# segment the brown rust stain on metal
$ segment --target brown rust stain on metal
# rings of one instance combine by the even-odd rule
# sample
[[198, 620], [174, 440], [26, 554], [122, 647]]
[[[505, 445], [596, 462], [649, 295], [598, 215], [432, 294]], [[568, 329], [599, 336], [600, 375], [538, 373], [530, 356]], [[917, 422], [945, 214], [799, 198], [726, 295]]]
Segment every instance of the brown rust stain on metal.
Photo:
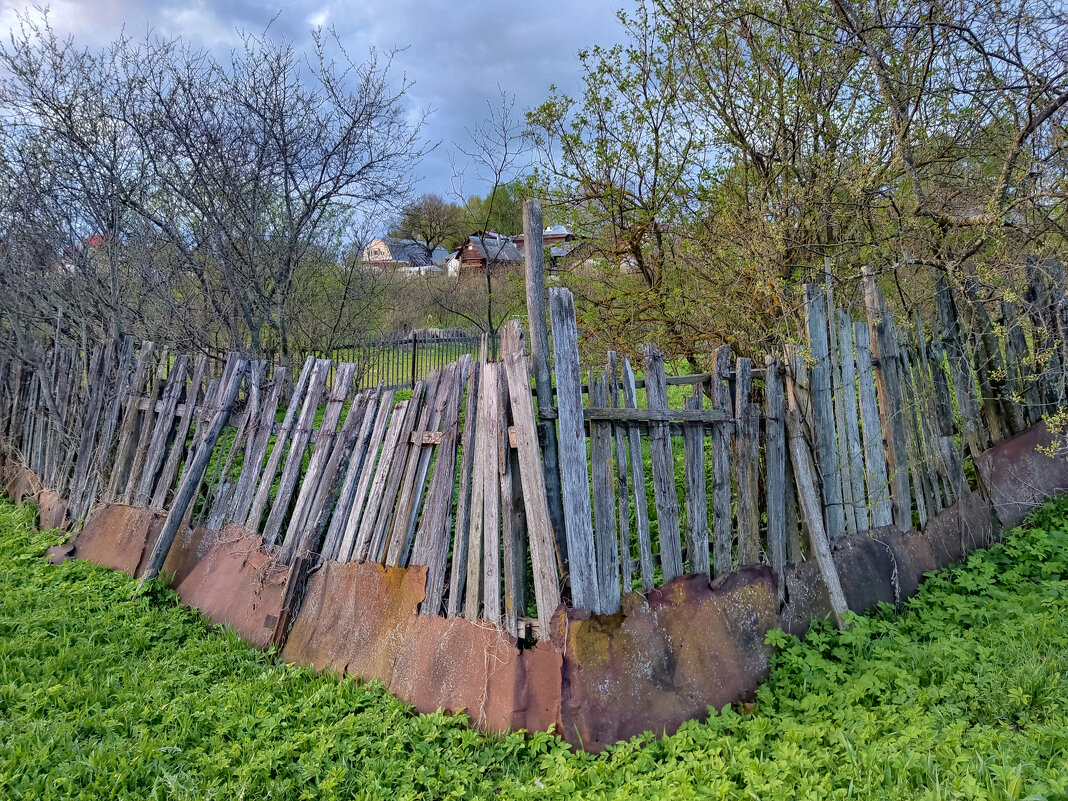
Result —
[[475, 726], [492, 731], [520, 728], [543, 730], [558, 722], [560, 690], [560, 655], [548, 644], [521, 651], [515, 639], [486, 623], [419, 615], [417, 609], [425, 594], [425, 567], [395, 568], [369, 563], [327, 563], [309, 579], [306, 596], [282, 653], [284, 659], [367, 679], [379, 679], [395, 694], [422, 712], [465, 710]]
[[558, 610], [553, 620], [553, 642], [563, 655], [562, 733], [569, 742], [597, 752], [612, 743], [646, 731], [671, 732], [687, 720], [706, 717], [708, 707], [723, 707], [752, 693], [767, 671], [770, 648], [763, 643], [767, 631], [779, 625], [775, 577], [768, 567], [745, 567], [710, 586], [707, 576], [682, 576], [649, 593], [648, 600], [635, 592], [625, 597], [621, 613], [609, 616], [593, 616], [577, 610]]
[[219, 535], [216, 541], [176, 587], [182, 601], [198, 609], [214, 622], [229, 625], [247, 642], [262, 648], [274, 643], [275, 623], [281, 615], [290, 569], [273, 561], [272, 557], [261, 550], [262, 538], [237, 526], [227, 526]]
[[150, 509], [122, 504], [108, 504], [97, 510], [89, 519], [75, 541], [75, 558], [88, 560], [101, 565], [136, 576], [148, 543], [157, 537], [164, 521], [163, 514]]

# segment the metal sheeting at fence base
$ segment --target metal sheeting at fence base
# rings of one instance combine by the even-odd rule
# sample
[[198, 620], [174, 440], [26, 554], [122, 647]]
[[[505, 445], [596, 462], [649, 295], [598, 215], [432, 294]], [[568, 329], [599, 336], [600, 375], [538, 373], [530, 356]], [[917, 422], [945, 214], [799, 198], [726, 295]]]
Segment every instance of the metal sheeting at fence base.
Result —
[[678, 577], [645, 597], [635, 592], [624, 597], [621, 612], [611, 615], [592, 615], [585, 611], [560, 609], [554, 618], [553, 642], [564, 655], [563, 678], [562, 732], [570, 742], [596, 752], [617, 741], [646, 731], [673, 732], [686, 720], [706, 718], [710, 707], [717, 709], [751, 695], [766, 674], [772, 649], [764, 643], [766, 632], [779, 626], [777, 590], [773, 571], [765, 566], [752, 566], [724, 576], [710, 586], [706, 577], [691, 575]]
[[381, 679], [387, 688], [422, 712], [465, 710], [476, 727], [494, 731], [522, 728], [544, 730], [559, 720], [561, 655], [546, 642], [531, 649], [518, 650], [515, 639], [488, 623], [418, 614], [418, 608], [425, 596], [426, 567], [397, 568], [371, 563], [327, 563], [309, 578], [306, 595], [282, 653], [284, 659], [367, 679]]

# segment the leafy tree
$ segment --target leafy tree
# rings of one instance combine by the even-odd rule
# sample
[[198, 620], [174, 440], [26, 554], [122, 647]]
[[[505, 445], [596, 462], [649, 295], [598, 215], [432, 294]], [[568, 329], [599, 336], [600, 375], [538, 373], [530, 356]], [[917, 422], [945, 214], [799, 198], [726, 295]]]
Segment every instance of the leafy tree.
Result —
[[451, 251], [459, 245], [465, 233], [465, 219], [464, 210], [457, 204], [448, 202], [435, 194], [426, 194], [404, 207], [401, 218], [391, 233], [395, 237], [414, 240], [422, 246], [428, 258], [439, 245]]

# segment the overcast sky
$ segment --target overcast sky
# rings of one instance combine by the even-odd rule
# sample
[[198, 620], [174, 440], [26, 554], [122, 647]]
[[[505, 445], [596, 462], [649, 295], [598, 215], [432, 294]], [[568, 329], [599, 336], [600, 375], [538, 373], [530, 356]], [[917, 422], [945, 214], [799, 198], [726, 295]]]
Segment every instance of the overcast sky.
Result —
[[[609, 44], [621, 38], [614, 10], [630, 0], [552, 0], [514, 5], [478, 0], [379, 0], [274, 3], [251, 0], [172, 2], [168, 0], [55, 0], [49, 4], [54, 28], [90, 45], [112, 40], [124, 26], [129, 34], [142, 34], [148, 25], [168, 36], [179, 35], [201, 45], [225, 51], [233, 44], [237, 28], [259, 33], [276, 14], [271, 31], [305, 43], [311, 26], [334, 25], [352, 57], [361, 58], [368, 48], [408, 48], [395, 61], [398, 79], [402, 70], [413, 83], [409, 99], [413, 109], [429, 107], [433, 110], [425, 129], [428, 139], [442, 143], [418, 168], [419, 191], [446, 194], [452, 189], [454, 143], [466, 144], [465, 126], [479, 123], [487, 114], [486, 101], [499, 103], [498, 86], [515, 96], [517, 113], [536, 105], [546, 97], [550, 83], [573, 93], [579, 88], [578, 50], [596, 44]], [[5, 31], [13, 24], [17, 10], [26, 8], [27, 0], [0, 0], [0, 23]], [[470, 177], [463, 185], [467, 194], [478, 190], [477, 185]]]

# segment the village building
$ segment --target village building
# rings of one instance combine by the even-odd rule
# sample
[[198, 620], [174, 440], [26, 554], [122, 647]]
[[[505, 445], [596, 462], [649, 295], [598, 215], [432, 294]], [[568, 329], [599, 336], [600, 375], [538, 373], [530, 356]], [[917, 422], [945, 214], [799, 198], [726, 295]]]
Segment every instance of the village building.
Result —
[[428, 274], [442, 271], [449, 255], [445, 249], [439, 246], [434, 249], [432, 255], [428, 256], [423, 245], [414, 240], [384, 236], [374, 238], [366, 245], [361, 253], [361, 261], [372, 267], [385, 270], [390, 269], [412, 274]]

